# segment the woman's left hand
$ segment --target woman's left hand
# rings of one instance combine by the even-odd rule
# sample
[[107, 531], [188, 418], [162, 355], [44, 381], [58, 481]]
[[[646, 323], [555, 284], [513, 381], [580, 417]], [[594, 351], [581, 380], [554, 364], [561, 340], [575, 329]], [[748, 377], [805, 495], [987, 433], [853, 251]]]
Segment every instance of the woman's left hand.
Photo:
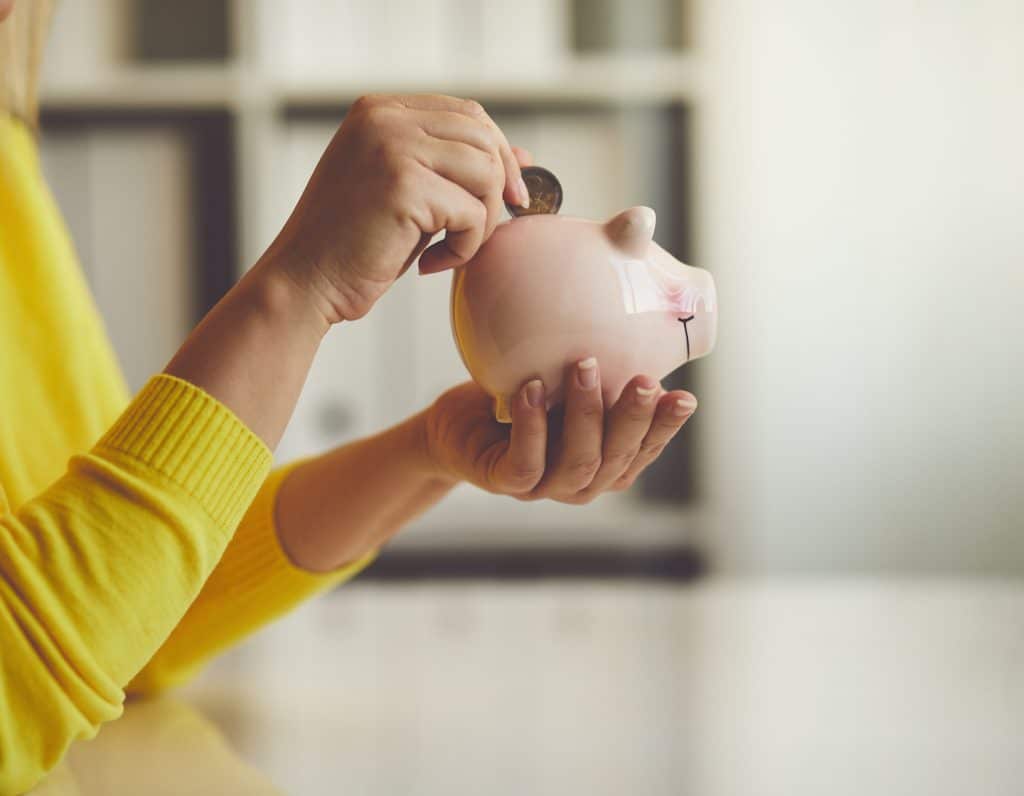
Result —
[[543, 386], [538, 380], [523, 385], [512, 405], [512, 426], [494, 421], [491, 398], [478, 386], [470, 381], [445, 392], [425, 413], [425, 441], [430, 459], [445, 476], [472, 483], [488, 491], [525, 500], [549, 499], [572, 504], [586, 504], [605, 491], [628, 489], [644, 469], [653, 462], [696, 409], [696, 398], [686, 391], [664, 392], [655, 380], [640, 375], [628, 382], [616, 404], [607, 408], [603, 405], [598, 362], [590, 358], [572, 366], [567, 370], [564, 411], [546, 413]]

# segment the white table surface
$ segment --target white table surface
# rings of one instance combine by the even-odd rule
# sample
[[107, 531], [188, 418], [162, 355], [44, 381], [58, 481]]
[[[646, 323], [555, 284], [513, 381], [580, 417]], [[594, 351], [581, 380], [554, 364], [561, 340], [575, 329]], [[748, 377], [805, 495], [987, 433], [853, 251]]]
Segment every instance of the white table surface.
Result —
[[752, 581], [711, 580], [695, 586], [596, 583], [417, 585], [355, 585], [308, 605], [223, 658], [173, 700], [134, 705], [92, 743], [76, 745], [67, 763], [40, 793], [545, 794], [697, 794], [701, 796], [883, 794], [1020, 794], [1024, 786], [1024, 582], [940, 579], [803, 579]]

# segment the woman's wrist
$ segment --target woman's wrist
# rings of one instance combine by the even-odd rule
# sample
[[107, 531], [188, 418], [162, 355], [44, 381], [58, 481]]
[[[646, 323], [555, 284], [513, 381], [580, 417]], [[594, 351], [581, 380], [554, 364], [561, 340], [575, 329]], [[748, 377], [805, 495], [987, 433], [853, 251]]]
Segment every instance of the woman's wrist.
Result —
[[435, 456], [429, 443], [427, 416], [429, 410], [424, 410], [409, 418], [395, 429], [402, 437], [407, 460], [412, 468], [421, 475], [425, 482], [452, 487], [461, 480], [442, 465]]
[[298, 327], [307, 329], [319, 339], [326, 335], [334, 321], [326, 307], [312, 275], [281, 257], [273, 255], [268, 251], [244, 277], [237, 286], [245, 295], [243, 300], [250, 305], [258, 307], [271, 324], [292, 328]]

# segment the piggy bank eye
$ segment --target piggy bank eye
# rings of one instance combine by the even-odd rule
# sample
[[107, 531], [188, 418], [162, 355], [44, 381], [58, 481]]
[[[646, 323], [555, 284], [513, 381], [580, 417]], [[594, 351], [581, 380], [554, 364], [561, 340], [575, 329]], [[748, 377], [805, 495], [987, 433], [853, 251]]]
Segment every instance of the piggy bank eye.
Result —
[[678, 321], [683, 324], [686, 347], [686, 359], [689, 360], [690, 356], [690, 342], [687, 325], [696, 315], [690, 315], [689, 317], [683, 318], [677, 318]]

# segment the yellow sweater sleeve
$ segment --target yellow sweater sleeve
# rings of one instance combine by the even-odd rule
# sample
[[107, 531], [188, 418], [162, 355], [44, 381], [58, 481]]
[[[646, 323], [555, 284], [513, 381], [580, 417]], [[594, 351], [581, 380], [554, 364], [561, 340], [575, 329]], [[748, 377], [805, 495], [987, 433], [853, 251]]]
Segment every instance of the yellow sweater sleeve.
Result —
[[167, 376], [153, 378], [88, 454], [73, 456], [65, 473], [50, 487], [12, 512], [0, 506], [0, 793], [18, 793], [28, 789], [61, 758], [72, 739], [93, 736], [99, 724], [120, 715], [124, 687], [162, 645], [201, 589], [265, 478], [272, 459], [268, 448], [227, 409], [193, 385]]
[[154, 657], [127, 687], [130, 694], [150, 694], [179, 684], [191, 677], [207, 660], [268, 622], [287, 612], [308, 598], [355, 576], [375, 558], [373, 553], [327, 574], [314, 574], [296, 567], [285, 555], [278, 540], [275, 512], [277, 492], [286, 477], [301, 461], [271, 472], [246, 514], [220, 561], [189, 610]]

